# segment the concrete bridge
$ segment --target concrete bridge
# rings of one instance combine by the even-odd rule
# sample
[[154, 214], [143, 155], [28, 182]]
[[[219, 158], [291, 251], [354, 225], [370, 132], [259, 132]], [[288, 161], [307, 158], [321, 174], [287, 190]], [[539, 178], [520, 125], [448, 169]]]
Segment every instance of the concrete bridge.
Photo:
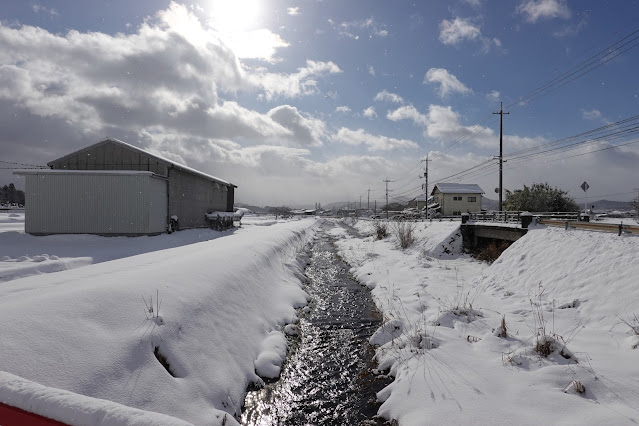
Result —
[[477, 247], [493, 240], [507, 241], [512, 242], [517, 240], [527, 233], [527, 229], [515, 224], [503, 225], [478, 223], [466, 223], [461, 225], [461, 232], [463, 240], [463, 247], [465, 251], [471, 251]]

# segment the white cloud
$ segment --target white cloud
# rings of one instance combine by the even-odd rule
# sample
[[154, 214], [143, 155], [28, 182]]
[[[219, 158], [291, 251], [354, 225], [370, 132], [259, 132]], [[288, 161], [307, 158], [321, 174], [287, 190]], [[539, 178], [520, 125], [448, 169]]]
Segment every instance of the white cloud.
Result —
[[494, 90], [492, 91], [485, 96], [490, 100], [494, 101], [498, 101], [500, 99], [501, 95], [502, 94], [498, 91]]
[[360, 38], [360, 33], [366, 33], [370, 39], [374, 36], [381, 37], [385, 37], [389, 34], [385, 24], [379, 23], [378, 23], [373, 17], [361, 20], [347, 21], [337, 24], [329, 18], [328, 22], [337, 30], [340, 35], [357, 40]]
[[363, 111], [363, 116], [371, 119], [375, 118], [379, 117], [378, 116], [373, 106], [370, 106]]
[[464, 94], [473, 92], [467, 87], [445, 69], [439, 68], [431, 68], [426, 72], [424, 79], [424, 84], [428, 83], [439, 84], [439, 93], [441, 97], [443, 97], [450, 93], [460, 93]]
[[341, 69], [333, 62], [326, 62], [307, 60], [306, 67], [299, 68], [296, 74], [282, 74], [270, 73], [262, 69], [247, 77], [255, 86], [260, 86], [264, 89], [266, 99], [270, 100], [277, 96], [296, 97], [315, 94], [319, 92], [316, 78], [329, 74], [342, 73]]
[[292, 16], [299, 15], [300, 13], [300, 8], [298, 7], [291, 7], [287, 8], [287, 14]]
[[382, 92], [378, 92], [374, 98], [374, 101], [383, 101], [397, 103], [404, 103], [404, 99], [400, 96], [396, 94], [383, 90]]
[[274, 121], [292, 132], [290, 139], [294, 145], [305, 146], [322, 146], [321, 140], [324, 136], [326, 132], [325, 125], [322, 121], [309, 116], [304, 116], [294, 107], [287, 105], [282, 105], [270, 110], [267, 115]]
[[337, 112], [341, 112], [346, 113], [352, 111], [350, 110], [352, 109], [347, 106], [339, 106], [334, 110]]
[[576, 37], [588, 24], [587, 14], [586, 16], [582, 18], [579, 22], [575, 24], [567, 25], [559, 31], [555, 31], [552, 35], [558, 38], [571, 37]]
[[596, 120], [602, 117], [602, 115], [600, 111], [596, 109], [593, 109], [589, 111], [585, 110], [582, 110], [582, 118], [588, 120]]
[[373, 76], [375, 76], [375, 70], [373, 66], [371, 65], [369, 65], [368, 70], [369, 74]]
[[154, 132], [138, 135], [145, 145], [154, 152], [191, 166], [208, 173], [225, 178], [239, 186], [235, 193], [236, 201], [254, 203], [260, 205], [277, 205], [286, 204], [294, 206], [306, 203], [311, 205], [315, 202], [327, 203], [336, 200], [353, 198], [361, 192], [361, 188], [379, 179], [379, 175], [389, 175], [400, 168], [402, 163], [388, 159], [388, 152], [384, 156], [366, 155], [350, 155], [333, 158], [324, 162], [312, 160], [308, 149], [281, 146], [261, 145], [243, 147], [228, 140], [197, 138], [185, 140], [179, 136]]
[[[184, 6], [172, 2], [169, 8], [146, 20], [133, 33], [110, 35], [97, 32], [83, 33], [73, 30], [65, 34], [53, 34], [43, 29], [26, 25], [16, 28], [0, 26], [0, 104], [15, 109], [34, 123], [41, 118], [48, 120], [48, 127], [59, 121], [61, 126], [75, 129], [76, 135], [51, 142], [46, 146], [52, 156], [77, 149], [79, 144], [109, 135], [133, 142], [139, 132], [172, 133], [184, 140], [197, 137], [240, 141], [251, 144], [282, 144], [292, 146], [320, 146], [325, 135], [324, 122], [287, 105], [273, 108], [266, 114], [245, 108], [236, 102], [220, 99], [218, 92], [224, 94], [240, 91], [263, 92], [265, 97], [310, 95], [318, 92], [318, 80], [323, 76], [341, 71], [334, 63], [309, 61], [294, 74], [273, 74], [262, 68], [255, 70], [243, 67], [231, 48]], [[32, 147], [41, 138], [27, 144]]]
[[465, 40], [473, 40], [481, 36], [480, 28], [472, 23], [470, 20], [459, 18], [455, 18], [452, 22], [445, 19], [440, 23], [440, 33], [439, 38], [441, 42], [447, 45], [455, 45]]
[[567, 5], [565, 0], [526, 0], [517, 7], [517, 12], [524, 14], [527, 21], [533, 23], [540, 19], [551, 19], [558, 18], [567, 19], [571, 17], [571, 12]]
[[336, 134], [332, 136], [332, 141], [341, 142], [350, 145], [356, 146], [363, 145], [367, 146], [369, 151], [385, 151], [403, 148], [407, 148], [414, 149], [420, 147], [414, 142], [409, 140], [392, 138], [370, 134], [365, 131], [366, 130], [360, 129], [354, 131], [342, 126]]
[[410, 105], [400, 107], [394, 111], [388, 111], [386, 118], [392, 121], [409, 120], [413, 121], [416, 125], [423, 126], [428, 126], [428, 117], [425, 115], [420, 113], [414, 106]]
[[[387, 114], [387, 118], [392, 121], [411, 120], [416, 125], [424, 128], [424, 136], [438, 141], [445, 145], [456, 141], [469, 142], [482, 149], [494, 149], [498, 144], [498, 137], [493, 129], [478, 125], [466, 126], [462, 124], [458, 113], [454, 112], [450, 106], [430, 105], [427, 115], [420, 113], [413, 105], [401, 107]], [[504, 135], [504, 143], [510, 150], [521, 149], [544, 143], [545, 139], [540, 137], [536, 138], [522, 137], [514, 135]]]
[[234, 53], [239, 58], [250, 59], [259, 59], [270, 62], [277, 62], [278, 60], [275, 56], [279, 48], [280, 49], [290, 45], [278, 35], [267, 29], [252, 30], [254, 31], [229, 33], [221, 36], [224, 42]]
[[32, 5], [32, 9], [35, 13], [39, 13], [42, 12], [47, 13], [53, 16], [59, 16], [59, 14], [56, 10], [52, 8], [50, 9], [44, 6], [37, 4]]
[[440, 29], [439, 40], [446, 45], [451, 45], [456, 46], [465, 41], [471, 41], [479, 43], [481, 47], [480, 52], [486, 54], [494, 47], [501, 48], [502, 44], [498, 38], [490, 38], [482, 35], [480, 26], [474, 23], [472, 19], [456, 18], [452, 21], [444, 19], [439, 26]]

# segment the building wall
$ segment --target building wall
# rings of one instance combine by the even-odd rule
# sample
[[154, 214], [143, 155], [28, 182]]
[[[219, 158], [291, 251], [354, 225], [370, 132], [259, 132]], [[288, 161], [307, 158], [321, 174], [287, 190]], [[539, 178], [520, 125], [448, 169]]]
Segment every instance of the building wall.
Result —
[[42, 173], [26, 174], [25, 232], [37, 235], [65, 233], [78, 234], [131, 235], [158, 234], [166, 231], [166, 208], [167, 202], [166, 181], [148, 174], [83, 174], [79, 173], [55, 174]]
[[209, 225], [205, 219], [205, 214], [216, 211], [227, 211], [227, 191], [223, 190], [224, 185], [217, 184], [205, 178], [177, 169], [171, 169], [169, 172], [169, 215], [178, 217], [179, 229], [199, 227], [205, 227]]
[[[481, 194], [458, 193], [447, 193], [443, 194], [437, 189], [434, 194], [435, 200], [440, 203], [442, 216], [450, 216], [467, 212], [477, 212], [481, 211]], [[474, 202], [468, 201], [470, 197], [474, 197], [476, 201]], [[455, 198], [461, 198], [461, 200]]]
[[204, 214], [216, 211], [233, 211], [234, 195], [233, 187], [217, 183], [200, 175], [176, 168], [170, 168], [166, 165], [141, 152], [135, 151], [115, 142], [109, 142], [69, 157], [51, 163], [52, 169], [87, 170], [129, 170], [150, 171], [159, 175], [169, 177], [169, 215], [163, 219], [166, 224], [171, 216], [178, 216], [179, 228], [208, 227]]
[[418, 210], [422, 210], [425, 206], [426, 204], [424, 201], [420, 200], [412, 200], [408, 202], [408, 207], [417, 208]]
[[51, 168], [56, 169], [83, 170], [130, 170], [149, 171], [162, 176], [167, 176], [167, 166], [150, 157], [139, 152], [133, 151], [119, 144], [110, 142], [53, 163]]

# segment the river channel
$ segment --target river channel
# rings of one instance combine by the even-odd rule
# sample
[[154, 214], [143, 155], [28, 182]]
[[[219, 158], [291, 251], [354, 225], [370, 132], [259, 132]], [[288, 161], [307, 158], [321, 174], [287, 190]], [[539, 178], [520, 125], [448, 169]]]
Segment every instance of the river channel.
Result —
[[242, 417], [242, 425], [346, 425], [377, 424], [379, 419], [373, 420], [379, 406], [374, 395], [389, 383], [376, 379], [370, 372], [375, 366], [373, 362], [374, 350], [368, 343], [368, 339], [380, 324], [381, 317], [371, 298], [369, 290], [358, 283], [348, 273], [349, 266], [339, 258], [330, 236], [325, 232], [335, 224], [325, 221], [310, 252], [310, 264], [306, 269], [306, 274], [309, 279], [306, 290], [311, 296], [310, 311], [300, 314], [301, 336], [289, 340], [289, 355], [285, 363], [279, 380], [265, 385], [262, 389], [248, 392]]

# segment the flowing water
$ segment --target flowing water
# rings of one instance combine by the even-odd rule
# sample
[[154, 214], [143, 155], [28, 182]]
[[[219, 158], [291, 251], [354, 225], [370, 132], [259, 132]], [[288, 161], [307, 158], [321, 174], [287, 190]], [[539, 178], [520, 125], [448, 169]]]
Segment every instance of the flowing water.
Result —
[[309, 312], [300, 314], [301, 337], [291, 341], [289, 357], [285, 363], [280, 379], [259, 390], [248, 392], [242, 417], [243, 425], [358, 425], [373, 418], [379, 406], [375, 401], [375, 394], [389, 383], [375, 378], [370, 372], [375, 366], [372, 361], [375, 352], [368, 343], [368, 338], [381, 323], [381, 316], [372, 302], [369, 291], [351, 278], [348, 273], [349, 266], [339, 258], [329, 236], [324, 232], [331, 224], [326, 222], [310, 252], [311, 262], [306, 271], [309, 282], [306, 289], [312, 299]]

